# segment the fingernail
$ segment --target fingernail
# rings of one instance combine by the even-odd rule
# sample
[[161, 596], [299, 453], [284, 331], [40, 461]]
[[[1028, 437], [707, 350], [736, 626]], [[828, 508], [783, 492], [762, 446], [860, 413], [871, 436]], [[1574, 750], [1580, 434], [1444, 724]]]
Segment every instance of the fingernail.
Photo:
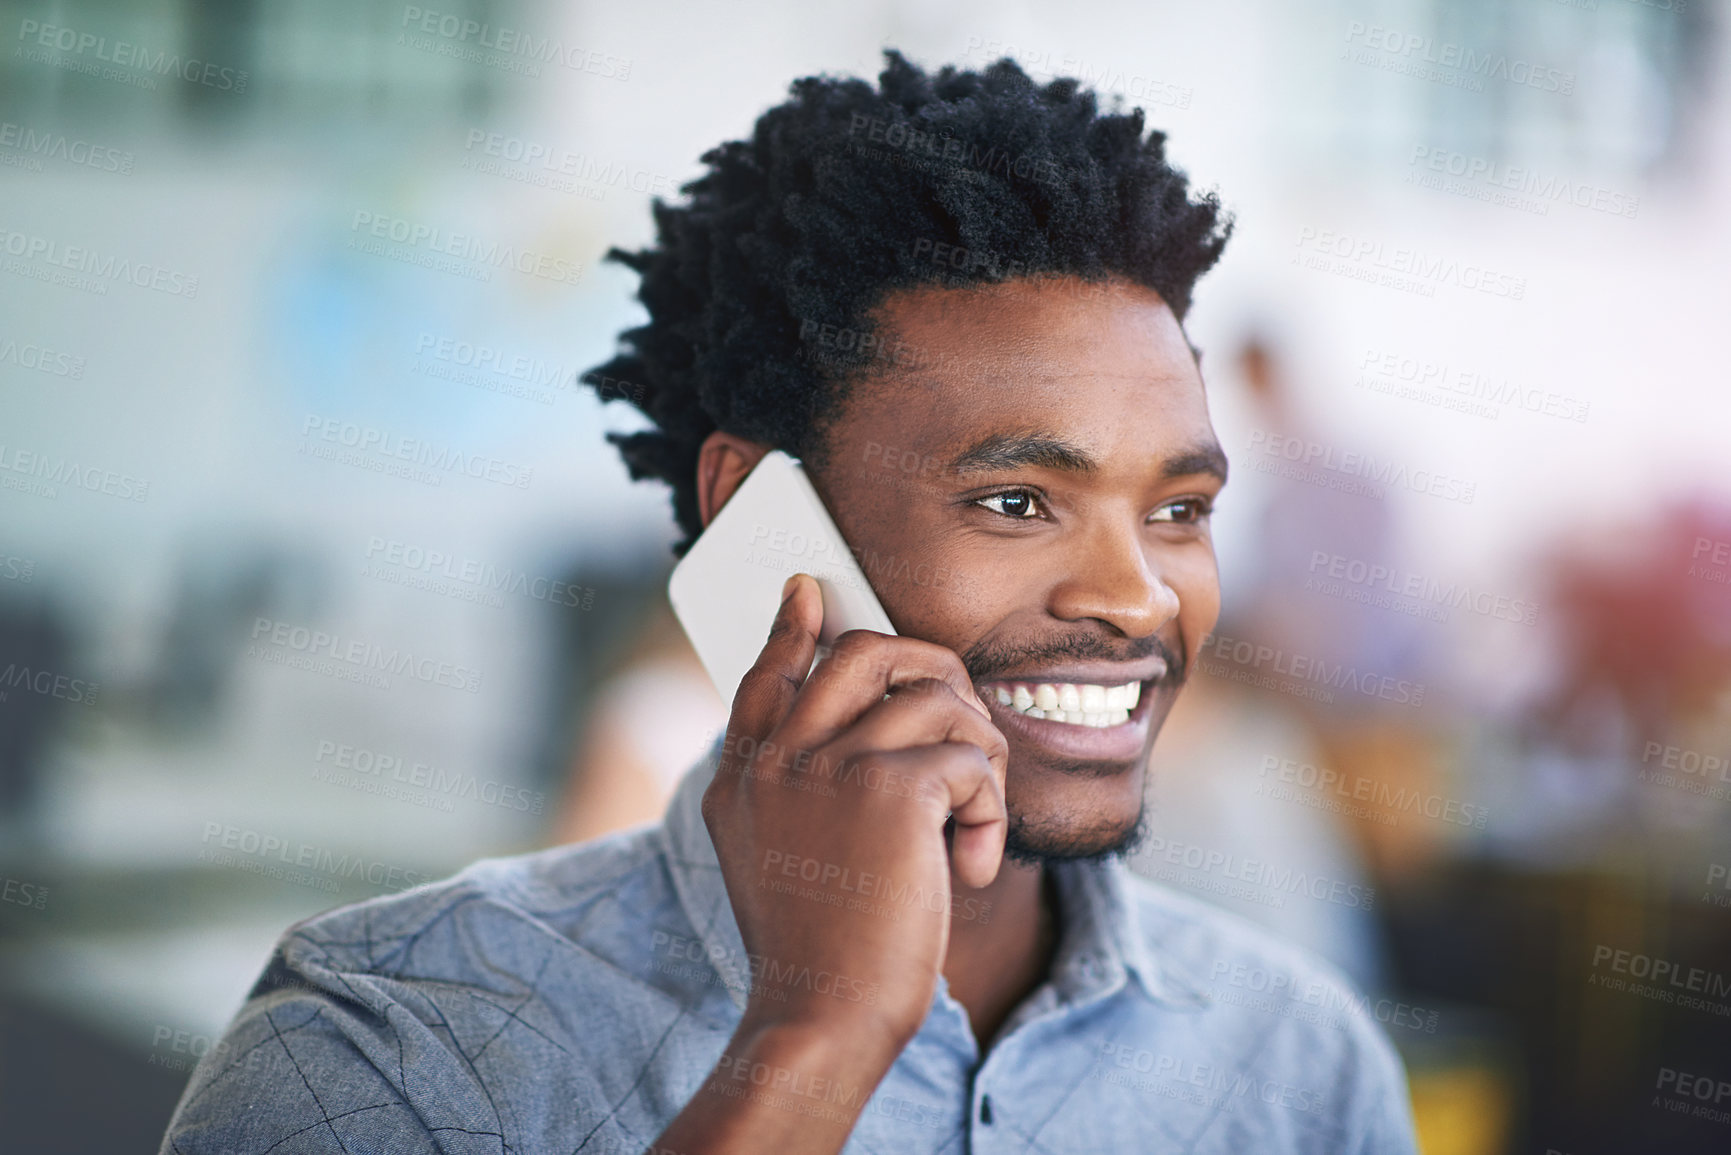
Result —
[[781, 605], [785, 607], [795, 586], [798, 575], [792, 575], [784, 583], [782, 591]]

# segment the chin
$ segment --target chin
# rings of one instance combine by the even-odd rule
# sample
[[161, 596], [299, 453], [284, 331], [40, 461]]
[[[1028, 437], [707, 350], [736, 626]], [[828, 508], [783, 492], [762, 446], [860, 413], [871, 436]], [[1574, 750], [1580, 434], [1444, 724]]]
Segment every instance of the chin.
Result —
[[1004, 854], [1009, 860], [1025, 865], [1041, 865], [1063, 861], [1096, 860], [1129, 854], [1142, 842], [1147, 832], [1141, 793], [1142, 774], [1124, 772], [1135, 784], [1133, 797], [1100, 798], [1085, 787], [1113, 780], [1098, 775], [1072, 787], [1076, 797], [1043, 797], [1039, 802], [1023, 805], [1013, 796], [1009, 801], [1009, 821]]
[[1025, 865], [1125, 856], [1137, 847], [1147, 834], [1144, 801], [1146, 770], [1154, 739], [1171, 708], [1176, 686], [1143, 700], [1148, 709], [1130, 723], [1143, 729], [1133, 754], [1117, 758], [1079, 757], [1006, 726], [1010, 746], [1006, 793], [1009, 827], [1006, 837], [1006, 858]]

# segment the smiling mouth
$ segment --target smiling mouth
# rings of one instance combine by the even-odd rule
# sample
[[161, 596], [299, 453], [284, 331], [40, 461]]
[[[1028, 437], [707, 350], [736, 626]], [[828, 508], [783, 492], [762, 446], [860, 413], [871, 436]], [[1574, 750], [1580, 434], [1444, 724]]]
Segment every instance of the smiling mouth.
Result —
[[1071, 725], [1101, 729], [1122, 725], [1128, 722], [1140, 699], [1142, 682], [1131, 682], [1123, 684], [992, 682], [982, 687], [1002, 706], [1026, 717]]

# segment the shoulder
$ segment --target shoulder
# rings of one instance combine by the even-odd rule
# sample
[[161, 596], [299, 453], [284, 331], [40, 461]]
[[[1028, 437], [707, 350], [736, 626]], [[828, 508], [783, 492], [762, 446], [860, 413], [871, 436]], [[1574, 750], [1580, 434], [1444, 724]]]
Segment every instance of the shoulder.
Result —
[[645, 927], [678, 919], [661, 828], [642, 828], [587, 844], [479, 862], [450, 879], [329, 911], [293, 926], [283, 935], [245, 1005], [196, 1069], [171, 1122], [164, 1151], [233, 1154], [277, 1150], [296, 1136], [327, 1130], [347, 1149], [402, 1149], [411, 1136], [441, 1150], [496, 1149], [505, 1137], [550, 1130], [563, 1136], [600, 1119], [596, 1104], [617, 1103], [629, 1092], [629, 1067], [601, 1062], [643, 1031], [670, 1030], [682, 1015], [676, 1000], [641, 979], [623, 953], [647, 949]]
[[1203, 990], [1246, 983], [1251, 972], [1259, 973], [1255, 989], [1282, 993], [1289, 988], [1321, 984], [1327, 989], [1353, 993], [1353, 985], [1336, 966], [1247, 918], [1127, 871], [1143, 943], [1159, 961], [1166, 976], [1192, 989]]
[[[1195, 1030], [1208, 1038], [1210, 1051], [1255, 1056], [1253, 1067], [1310, 1094], [1341, 1125], [1344, 1150], [1353, 1150], [1374, 1139], [1371, 1149], [1403, 1150], [1402, 1142], [1410, 1142], [1411, 1126], [1405, 1071], [1398, 1054], [1379, 1021], [1378, 1007], [1388, 1002], [1362, 993], [1335, 965], [1240, 916], [1133, 874], [1129, 883], [1139, 936], [1165, 996], [1194, 1010]], [[1346, 1142], [1356, 1131], [1359, 1143]]]
[[560, 938], [582, 944], [585, 934], [603, 939], [615, 919], [586, 917], [602, 913], [598, 908], [617, 906], [644, 914], [673, 899], [661, 827], [641, 827], [592, 842], [506, 857], [480, 860], [448, 879], [327, 911], [290, 927], [280, 940], [279, 956], [297, 971], [307, 966], [351, 974], [414, 975], [459, 978], [496, 965], [500, 952], [530, 951]]

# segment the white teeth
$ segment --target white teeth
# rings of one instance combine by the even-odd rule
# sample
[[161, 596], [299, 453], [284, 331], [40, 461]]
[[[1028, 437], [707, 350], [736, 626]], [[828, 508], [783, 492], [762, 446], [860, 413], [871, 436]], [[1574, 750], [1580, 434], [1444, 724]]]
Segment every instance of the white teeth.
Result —
[[1032, 718], [1100, 728], [1122, 725], [1127, 722], [1140, 697], [1140, 683], [1133, 682], [1115, 686], [1093, 684], [1049, 683], [996, 685], [992, 690], [998, 702]]

